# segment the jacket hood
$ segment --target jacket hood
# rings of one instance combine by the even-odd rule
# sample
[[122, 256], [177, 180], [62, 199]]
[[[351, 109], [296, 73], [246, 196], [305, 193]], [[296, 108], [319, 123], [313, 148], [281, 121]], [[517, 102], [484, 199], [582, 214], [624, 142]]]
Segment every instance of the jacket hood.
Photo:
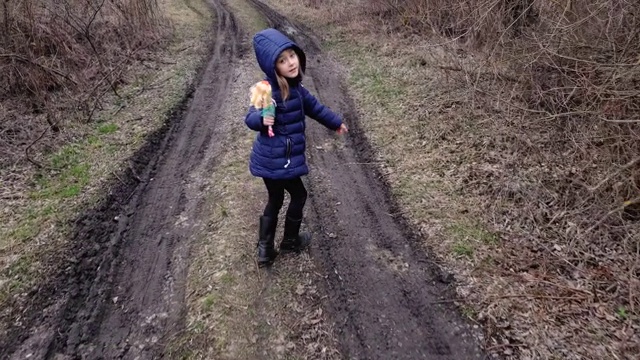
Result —
[[282, 33], [275, 29], [270, 28], [261, 31], [254, 35], [253, 42], [254, 51], [259, 65], [262, 70], [273, 84], [277, 84], [276, 71], [275, 63], [278, 57], [284, 50], [291, 49], [295, 51], [299, 58], [300, 70], [303, 74], [306, 69], [306, 56], [302, 49], [295, 43]]

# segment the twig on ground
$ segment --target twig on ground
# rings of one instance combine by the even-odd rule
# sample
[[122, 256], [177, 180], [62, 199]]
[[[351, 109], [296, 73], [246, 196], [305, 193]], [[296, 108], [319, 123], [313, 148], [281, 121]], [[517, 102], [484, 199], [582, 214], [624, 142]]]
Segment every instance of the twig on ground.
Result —
[[115, 171], [111, 171], [112, 175], [124, 185], [127, 185], [120, 177]]
[[590, 233], [596, 228], [603, 224], [607, 219], [610, 216], [625, 209], [625, 207], [630, 206], [628, 205], [639, 203], [640, 201], [640, 196], [633, 199], [632, 200], [626, 201], [621, 205], [611, 210], [593, 225], [589, 228], [587, 229], [586, 234]]
[[596, 185], [593, 187], [589, 188], [589, 192], [593, 192], [609, 181], [614, 177], [633, 166], [640, 161], [640, 157], [636, 157], [636, 158], [626, 164], [620, 168], [612, 174], [611, 174]]
[[37, 142], [41, 140], [48, 131], [50, 127], [47, 127], [40, 135], [40, 136], [30, 143], [25, 149], [25, 155], [27, 160], [38, 168], [43, 168], [44, 166], [30, 157], [29, 151]]
[[129, 170], [130, 170], [134, 178], [135, 179], [139, 182], [139, 183], [143, 181], [142, 180], [138, 175], [131, 164], [129, 166]]

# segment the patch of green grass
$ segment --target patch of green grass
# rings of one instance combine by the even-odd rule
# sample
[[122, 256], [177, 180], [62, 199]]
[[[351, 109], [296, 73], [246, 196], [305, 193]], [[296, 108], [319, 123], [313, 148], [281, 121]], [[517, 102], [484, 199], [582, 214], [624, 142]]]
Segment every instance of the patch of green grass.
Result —
[[66, 175], [69, 177], [77, 179], [81, 182], [84, 182], [88, 180], [89, 173], [90, 167], [88, 164], [84, 163], [80, 163], [75, 165], [71, 167]]
[[464, 316], [470, 319], [474, 319], [476, 315], [476, 313], [474, 309], [468, 306], [464, 305], [461, 307], [461, 311]]
[[18, 220], [16, 225], [9, 229], [3, 229], [0, 232], [0, 249], [12, 245], [27, 243], [38, 235], [41, 230], [41, 224], [52, 218], [57, 218], [59, 212], [57, 206], [47, 202], [40, 207], [37, 205], [31, 205], [26, 209], [23, 217], [19, 220]]
[[225, 204], [219, 204], [220, 216], [224, 218], [228, 217], [229, 216], [229, 212]]
[[622, 320], [626, 320], [628, 317], [629, 316], [625, 308], [626, 307], [621, 306], [617, 309], [616, 313]]
[[202, 308], [204, 312], [209, 312], [212, 308], [215, 303], [216, 305], [217, 299], [218, 301], [218, 296], [214, 294], [209, 294], [203, 299], [202, 304]]
[[9, 293], [14, 293], [22, 291], [32, 286], [36, 278], [37, 267], [35, 266], [36, 258], [34, 254], [26, 254], [21, 256], [2, 272], [2, 276], [10, 280], [8, 282], [3, 290]]
[[37, 216], [43, 216], [47, 217], [53, 215], [54, 215], [57, 213], [57, 209], [55, 206], [51, 205], [46, 205], [40, 212]]
[[91, 135], [87, 137], [87, 143], [90, 145], [94, 148], [98, 148], [102, 147], [104, 143], [103, 142], [99, 137], [94, 135]]
[[58, 193], [59, 196], [63, 198], [68, 198], [73, 197], [79, 195], [81, 191], [81, 187], [77, 184], [73, 184], [62, 187]]
[[119, 128], [120, 127], [116, 124], [112, 123], [108, 123], [104, 124], [101, 124], [97, 129], [100, 134], [110, 134], [116, 132]]
[[348, 59], [355, 60], [361, 57], [364, 52], [362, 48], [353, 45], [352, 40], [348, 39], [341, 33], [335, 33], [323, 42], [323, 46], [330, 51], [335, 51], [344, 57]]
[[453, 253], [459, 256], [469, 257], [470, 258], [473, 256], [474, 250], [472, 246], [468, 243], [462, 242], [463, 241], [458, 241], [453, 245], [452, 249]]
[[459, 256], [472, 257], [476, 245], [480, 244], [489, 245], [496, 245], [499, 243], [499, 239], [497, 235], [486, 230], [479, 224], [473, 224], [466, 221], [459, 221], [451, 224], [445, 228], [446, 235], [453, 237], [454, 243], [452, 247], [453, 253]]
[[407, 95], [407, 89], [401, 84], [399, 79], [393, 72], [393, 70], [376, 60], [378, 56], [377, 50], [361, 46], [355, 46], [339, 36], [335, 36], [323, 43], [326, 48], [336, 52], [349, 63], [351, 70], [349, 78], [350, 82], [352, 83], [367, 96], [372, 98], [376, 104], [384, 104], [388, 106], [394, 104], [399, 99]]
[[32, 239], [39, 233], [40, 229], [37, 223], [34, 219], [26, 219], [13, 229], [8, 232], [8, 238], [17, 243], [23, 243], [28, 241]]
[[220, 278], [220, 282], [225, 285], [233, 285], [235, 282], [235, 280], [232, 274], [228, 273], [224, 273]]
[[201, 321], [198, 320], [193, 323], [193, 325], [189, 328], [191, 329], [197, 334], [203, 333], [206, 329], [205, 323]]
[[[31, 194], [32, 199], [62, 199], [74, 197], [80, 194], [83, 187], [87, 185], [90, 181], [90, 165], [86, 163], [91, 155], [90, 150], [86, 148], [86, 144], [71, 144], [63, 147], [51, 157], [50, 163], [53, 170], [45, 170], [36, 175], [35, 182], [36, 188]], [[55, 210], [49, 209], [50, 213]]]
[[349, 77], [350, 83], [363, 94], [364, 99], [361, 100], [371, 103], [375, 103], [377, 108], [385, 114], [385, 121], [390, 116], [397, 117], [401, 117], [404, 111], [402, 105], [402, 101], [406, 96], [406, 88], [400, 85], [396, 77], [374, 61], [371, 53], [354, 47], [347, 48], [339, 47], [341, 55], [349, 60], [352, 64], [352, 71]]
[[360, 85], [366, 88], [368, 93], [381, 102], [388, 104], [405, 95], [405, 90], [397, 86], [392, 78], [379, 67], [367, 66], [363, 63], [354, 74], [355, 80], [360, 83]]
[[500, 243], [499, 237], [495, 234], [487, 230], [479, 223], [473, 223], [466, 220], [461, 220], [450, 223], [445, 229], [446, 235], [453, 237], [454, 242], [450, 250], [457, 256], [472, 257], [478, 245], [494, 246]]
[[51, 167], [58, 170], [66, 168], [72, 165], [77, 164], [81, 155], [81, 150], [77, 144], [70, 144], [62, 147], [54, 154], [51, 157], [50, 161]]
[[471, 224], [464, 222], [459, 222], [451, 224], [447, 228], [447, 233], [460, 241], [478, 241], [488, 245], [497, 245], [499, 242], [499, 237], [495, 234], [485, 229], [479, 224]]

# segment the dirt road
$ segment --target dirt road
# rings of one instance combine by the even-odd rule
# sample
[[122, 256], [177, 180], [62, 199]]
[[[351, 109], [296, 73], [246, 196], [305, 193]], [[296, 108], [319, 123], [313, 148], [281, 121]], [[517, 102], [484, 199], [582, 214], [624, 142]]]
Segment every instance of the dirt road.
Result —
[[[105, 202], [78, 220], [70, 260], [62, 266], [56, 278], [36, 293], [26, 315], [0, 342], [2, 358], [21, 359], [149, 359], [161, 356], [166, 339], [182, 328], [185, 314], [184, 289], [189, 263], [189, 244], [202, 228], [201, 196], [208, 174], [215, 170], [217, 157], [224, 154], [217, 140], [219, 122], [238, 120], [216, 118], [216, 112], [225, 98], [231, 72], [225, 71], [239, 58], [242, 36], [232, 16], [219, 0], [209, 0], [217, 16], [214, 47], [197, 88], [189, 94], [164, 133], [155, 135], [134, 159], [135, 164], [126, 183], [114, 186]], [[482, 357], [472, 333], [458, 315], [439, 301], [449, 295], [448, 280], [430, 261], [403, 220], [392, 215], [397, 212], [382, 178], [371, 164], [373, 153], [358, 126], [358, 119], [336, 67], [320, 50], [310, 32], [284, 18], [260, 2], [250, 1], [271, 24], [292, 36], [307, 52], [310, 60], [305, 85], [325, 103], [344, 115], [352, 130], [345, 143], [340, 143], [325, 129], [310, 120], [308, 129], [309, 157], [312, 175], [306, 180], [310, 190], [307, 221], [315, 235], [312, 256], [326, 276], [326, 304], [341, 340], [341, 353], [349, 359], [473, 359]]]

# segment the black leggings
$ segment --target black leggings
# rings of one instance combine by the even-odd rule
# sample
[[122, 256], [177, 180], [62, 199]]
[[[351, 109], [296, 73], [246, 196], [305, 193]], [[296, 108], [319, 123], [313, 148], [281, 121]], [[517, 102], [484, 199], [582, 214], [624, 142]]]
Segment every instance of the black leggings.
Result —
[[264, 178], [263, 179], [268, 191], [269, 199], [264, 211], [264, 216], [273, 217], [273, 218], [277, 217], [282, 207], [284, 199], [284, 191], [290, 192], [291, 200], [286, 215], [294, 220], [298, 220], [302, 219], [304, 206], [307, 198], [307, 192], [300, 177], [294, 179], [280, 180], [276, 180]]

